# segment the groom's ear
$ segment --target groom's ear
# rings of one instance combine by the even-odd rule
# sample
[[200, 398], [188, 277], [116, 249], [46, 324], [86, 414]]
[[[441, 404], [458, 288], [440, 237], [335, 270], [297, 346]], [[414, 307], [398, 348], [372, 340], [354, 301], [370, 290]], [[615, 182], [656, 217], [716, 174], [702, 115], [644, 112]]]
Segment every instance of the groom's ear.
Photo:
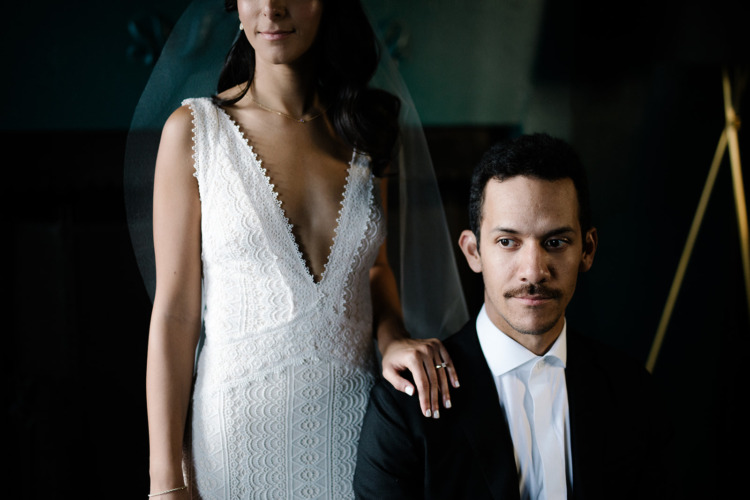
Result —
[[481, 257], [479, 253], [479, 249], [477, 239], [473, 232], [469, 230], [463, 230], [460, 236], [458, 243], [471, 269], [476, 273], [482, 273]]
[[583, 250], [579, 267], [579, 272], [585, 272], [589, 270], [593, 263], [595, 253], [598, 246], [598, 233], [596, 228], [592, 228], [584, 235]]

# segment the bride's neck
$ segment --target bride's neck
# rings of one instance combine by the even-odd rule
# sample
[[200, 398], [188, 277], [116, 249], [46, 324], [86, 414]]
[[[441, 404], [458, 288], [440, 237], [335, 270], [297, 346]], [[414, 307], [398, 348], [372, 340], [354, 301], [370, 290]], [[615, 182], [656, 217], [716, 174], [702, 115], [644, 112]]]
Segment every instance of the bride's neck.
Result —
[[316, 94], [313, 73], [310, 69], [294, 67], [287, 65], [256, 65], [253, 81], [249, 92], [252, 98], [260, 102], [264, 105], [293, 116], [302, 116], [311, 110], [316, 104]]

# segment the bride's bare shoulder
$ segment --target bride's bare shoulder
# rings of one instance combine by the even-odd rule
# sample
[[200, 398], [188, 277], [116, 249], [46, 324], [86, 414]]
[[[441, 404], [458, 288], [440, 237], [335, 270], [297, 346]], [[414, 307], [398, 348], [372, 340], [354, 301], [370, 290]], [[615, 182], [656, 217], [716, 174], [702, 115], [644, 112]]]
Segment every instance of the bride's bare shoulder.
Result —
[[165, 123], [162, 132], [162, 142], [166, 138], [182, 141], [192, 136], [193, 122], [193, 113], [191, 108], [187, 103], [176, 109], [168, 118]]
[[193, 111], [189, 104], [185, 104], [173, 111], [166, 121], [162, 129], [156, 164], [157, 171], [170, 167], [185, 164], [192, 166], [192, 150], [194, 142], [193, 136], [194, 130]]

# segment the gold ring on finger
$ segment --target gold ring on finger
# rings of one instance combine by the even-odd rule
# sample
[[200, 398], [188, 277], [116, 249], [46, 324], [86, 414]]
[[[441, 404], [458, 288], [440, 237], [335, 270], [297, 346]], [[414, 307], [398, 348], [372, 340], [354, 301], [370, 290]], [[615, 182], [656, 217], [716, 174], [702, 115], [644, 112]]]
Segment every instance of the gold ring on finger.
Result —
[[447, 366], [447, 364], [443, 363], [441, 364], [439, 364], [434, 367], [437, 369], [446, 368]]

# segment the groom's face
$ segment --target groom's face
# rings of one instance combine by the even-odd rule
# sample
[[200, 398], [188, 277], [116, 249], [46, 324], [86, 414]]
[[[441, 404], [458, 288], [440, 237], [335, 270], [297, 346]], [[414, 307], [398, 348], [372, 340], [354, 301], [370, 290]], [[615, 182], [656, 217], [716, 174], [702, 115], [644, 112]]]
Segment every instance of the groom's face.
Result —
[[476, 238], [469, 230], [462, 233], [460, 244], [473, 271], [482, 273], [485, 286], [485, 308], [490, 319], [503, 332], [515, 339], [520, 339], [526, 335], [545, 335], [553, 339], [559, 334], [564, 323], [565, 310], [574, 293], [579, 272], [588, 270], [591, 266], [596, 245], [596, 234], [594, 229], [583, 235], [579, 223], [577, 194], [572, 180], [568, 178], [552, 181], [523, 176], [517, 176], [500, 181], [492, 178], [485, 187], [482, 208], [480, 248], [476, 244]]

